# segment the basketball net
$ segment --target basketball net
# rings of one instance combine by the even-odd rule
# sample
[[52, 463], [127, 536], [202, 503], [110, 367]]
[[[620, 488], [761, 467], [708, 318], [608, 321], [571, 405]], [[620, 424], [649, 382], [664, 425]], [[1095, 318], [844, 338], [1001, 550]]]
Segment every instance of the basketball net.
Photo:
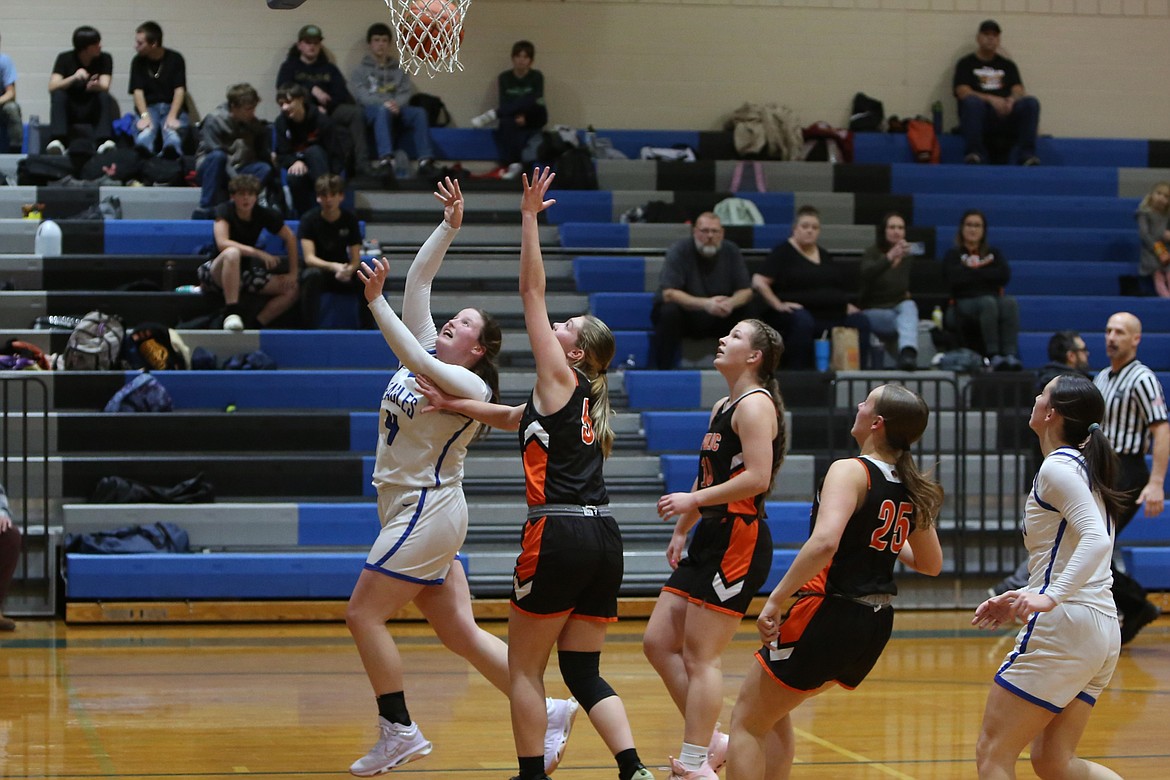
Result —
[[440, 72], [453, 73], [456, 69], [463, 70], [458, 58], [464, 17], [472, 0], [384, 0], [391, 14], [401, 70], [414, 75], [425, 69], [430, 77]]

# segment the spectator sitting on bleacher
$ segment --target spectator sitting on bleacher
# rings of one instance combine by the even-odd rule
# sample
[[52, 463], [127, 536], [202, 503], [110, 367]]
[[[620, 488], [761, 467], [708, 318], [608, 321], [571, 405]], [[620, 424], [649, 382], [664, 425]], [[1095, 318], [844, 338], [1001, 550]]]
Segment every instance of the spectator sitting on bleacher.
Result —
[[155, 144], [161, 131], [162, 145], [159, 155], [176, 159], [182, 155], [182, 137], [180, 133], [189, 126], [188, 114], [185, 109], [186, 87], [185, 60], [179, 52], [163, 48], [163, 31], [156, 22], [146, 21], [136, 29], [135, 38], [136, 55], [131, 62], [129, 88], [138, 117], [136, 128], [135, 146], [146, 156], [155, 156]]
[[974, 334], [981, 343], [967, 345], [989, 358], [994, 370], [1017, 370], [1022, 367], [1018, 357], [1019, 310], [1017, 300], [1003, 290], [1010, 279], [1010, 268], [1001, 250], [988, 244], [986, 218], [981, 211], [972, 208], [963, 214], [956, 238], [956, 246], [948, 250], [943, 259], [943, 270], [949, 284], [953, 305], [954, 327], [962, 337]]
[[363, 305], [364, 285], [356, 275], [361, 261], [360, 250], [362, 243], [359, 221], [354, 213], [340, 207], [346, 191], [341, 177], [330, 173], [317, 179], [315, 187], [318, 206], [307, 211], [301, 218], [298, 225], [298, 234], [304, 266], [300, 279], [303, 320], [306, 327], [318, 327], [321, 292], [327, 292], [351, 296], [364, 327], [374, 327], [374, 319], [367, 306]]
[[275, 123], [277, 164], [287, 173], [287, 183], [295, 211], [298, 216], [313, 208], [315, 184], [322, 176], [341, 170], [334, 158], [335, 143], [334, 130], [328, 115], [311, 109], [307, 101], [307, 93], [301, 85], [289, 83], [278, 89], [276, 99], [281, 112]]
[[1141, 247], [1139, 276], [1142, 294], [1170, 298], [1170, 182], [1161, 181], [1156, 184], [1141, 202], [1135, 216], [1138, 222]]
[[12, 153], [20, 153], [23, 141], [23, 126], [20, 106], [16, 101], [16, 85], [18, 74], [13, 62], [8, 55], [0, 53], [0, 116], [0, 121], [7, 130], [8, 140], [8, 150]]
[[[842, 272], [829, 253], [817, 243], [821, 228], [819, 213], [813, 206], [799, 207], [790, 238], [773, 248], [765, 260], [761, 272], [753, 275], [752, 284], [766, 305], [761, 318], [782, 334], [786, 345], [787, 367], [795, 369], [814, 369], [814, 341], [816, 334], [828, 332], [837, 325], [857, 329], [859, 345], [869, 345], [870, 323], [855, 304]], [[862, 368], [868, 364], [868, 350], [861, 349]]]
[[720, 219], [713, 213], [705, 212], [696, 219], [692, 237], [677, 241], [667, 251], [660, 277], [660, 286], [652, 313], [652, 320], [655, 326], [655, 358], [658, 370], [669, 370], [675, 366], [682, 338], [717, 338], [728, 333], [736, 323], [750, 316], [747, 308], [753, 297], [749, 272], [738, 245], [724, 239], [724, 232]]
[[200, 139], [196, 157], [197, 179], [202, 187], [200, 206], [192, 216], [197, 219], [209, 219], [213, 217], [212, 209], [226, 199], [228, 181], [242, 174], [251, 175], [261, 182], [262, 189], [267, 184], [272, 174], [271, 132], [267, 124], [256, 118], [256, 107], [261, 98], [250, 84], [242, 83], [229, 87], [226, 96], [226, 102], [204, 117], [200, 127]]
[[[201, 265], [196, 272], [203, 289], [221, 292], [225, 302], [223, 329], [235, 331], [242, 330], [245, 325], [240, 304], [241, 293], [249, 293], [270, 298], [255, 316], [254, 326], [265, 327], [295, 304], [297, 297], [298, 252], [296, 238], [277, 210], [257, 204], [261, 183], [256, 177], [245, 174], [232, 179], [229, 185], [230, 201], [216, 207], [214, 233], [217, 256]], [[283, 273], [273, 273], [279, 262], [279, 258], [259, 248], [257, 244], [264, 230], [283, 239], [288, 257], [288, 270]]]
[[[112, 56], [101, 51], [101, 34], [91, 26], [82, 26], [75, 29], [72, 36], [73, 49], [62, 52], [56, 58], [49, 81], [50, 103], [50, 141], [45, 150], [52, 154], [65, 154], [67, 143], [75, 136], [88, 138], [97, 144], [97, 153], [103, 153], [114, 147], [112, 122], [115, 110], [109, 92], [113, 67]], [[76, 126], [84, 126], [89, 130], [77, 131]], [[41, 150], [29, 150], [37, 154]]]
[[434, 152], [430, 138], [428, 117], [425, 109], [409, 104], [416, 90], [409, 75], [401, 69], [394, 55], [391, 30], [385, 23], [375, 23], [367, 29], [368, 52], [352, 73], [350, 82], [353, 93], [361, 105], [365, 122], [373, 131], [379, 166], [392, 168], [398, 177], [409, 176], [408, 156], [401, 143], [397, 144], [401, 152], [397, 163], [395, 154], [396, 139], [407, 138], [418, 161], [420, 175], [428, 176], [432, 175]]
[[1040, 106], [1036, 97], [1026, 95], [1016, 63], [999, 54], [1001, 27], [993, 20], [985, 20], [980, 26], [976, 38], [978, 49], [956, 62], [953, 79], [953, 91], [958, 102], [960, 124], [965, 143], [965, 163], [972, 164], [991, 163], [987, 143], [988, 136], [997, 136], [1019, 146], [1019, 163], [1026, 166], [1037, 165], [1041, 162], [1035, 153]]
[[355, 102], [347, 87], [344, 77], [322, 47], [323, 33], [317, 25], [307, 24], [299, 30], [297, 43], [291, 47], [285, 60], [280, 66], [275, 86], [279, 87], [295, 82], [303, 87], [321, 112], [328, 114], [339, 131], [339, 150], [346, 161], [352, 153], [354, 162], [351, 172], [360, 175], [369, 175], [373, 173], [367, 148], [363, 110]]
[[[10, 584], [18, 564], [21, 548], [21, 535], [19, 529], [11, 518], [7, 497], [3, 484], [0, 484], [0, 607], [2, 607]], [[15, 629], [15, 623], [0, 612], [0, 631], [11, 631]]]
[[[914, 246], [905, 240], [906, 226], [905, 219], [898, 212], [888, 212], [878, 227], [877, 244], [866, 249], [861, 260], [859, 274], [860, 280], [859, 305], [869, 321], [872, 332], [884, 342], [896, 337], [898, 351], [897, 368], [910, 372], [917, 367], [918, 309], [910, 294], [910, 272], [914, 257]], [[861, 347], [864, 351], [869, 345], [862, 343]]]
[[[534, 44], [526, 40], [520, 40], [513, 45], [511, 54], [512, 68], [499, 74], [497, 81], [499, 105], [471, 119], [471, 126], [481, 128], [499, 120], [495, 136], [500, 166], [495, 173], [504, 179], [512, 179], [518, 176], [524, 163], [522, 154], [532, 137], [539, 134], [549, 119], [544, 97], [543, 73], [532, 68], [535, 54]], [[722, 333], [728, 328], [721, 328]]]

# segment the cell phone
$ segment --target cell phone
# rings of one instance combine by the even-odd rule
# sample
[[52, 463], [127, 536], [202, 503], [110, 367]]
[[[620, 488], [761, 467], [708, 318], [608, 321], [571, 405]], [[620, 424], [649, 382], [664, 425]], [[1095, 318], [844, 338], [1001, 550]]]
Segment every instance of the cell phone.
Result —
[[926, 251], [925, 242], [909, 242], [907, 253], [912, 256], [920, 256], [925, 255]]

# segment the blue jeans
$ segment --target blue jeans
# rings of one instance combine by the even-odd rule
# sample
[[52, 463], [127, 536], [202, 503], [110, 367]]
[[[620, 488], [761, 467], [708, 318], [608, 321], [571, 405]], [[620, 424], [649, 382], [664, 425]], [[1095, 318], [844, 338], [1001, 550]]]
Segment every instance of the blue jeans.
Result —
[[[197, 179], [202, 188], [199, 208], [209, 209], [226, 200], [228, 153], [222, 150], [216, 150], [209, 153], [200, 165], [197, 172]], [[265, 185], [271, 176], [272, 168], [268, 163], [254, 162], [241, 167], [238, 172], [255, 176]]]
[[434, 153], [429, 134], [429, 126], [426, 112], [422, 107], [405, 105], [401, 106], [398, 114], [394, 115], [390, 110], [380, 105], [365, 105], [364, 112], [367, 125], [373, 129], [376, 153], [379, 158], [391, 157], [395, 149], [395, 138], [400, 137], [401, 145], [417, 159], [434, 159]]
[[[168, 103], [158, 103], [147, 106], [147, 112], [151, 116], [152, 126], [138, 132], [135, 138], [135, 145], [149, 155], [153, 155], [156, 140], [161, 128], [162, 138], [162, 150], [172, 149], [176, 156], [181, 155], [181, 147], [182, 139], [179, 131], [166, 127], [165, 122], [172, 105]], [[188, 113], [182, 110], [178, 116], [181, 131], [189, 126]]]
[[304, 151], [302, 161], [307, 167], [307, 171], [299, 175], [287, 174], [287, 182], [295, 211], [299, 217], [316, 205], [316, 182], [319, 177], [330, 173], [330, 168], [328, 154], [322, 146], [312, 145]]
[[1011, 136], [1018, 147], [1020, 162], [1035, 155], [1040, 106], [1036, 97], [1028, 96], [1015, 101], [1008, 117], [1000, 117], [992, 106], [975, 95], [970, 95], [958, 102], [960, 124], [965, 143], [965, 154], [978, 154], [985, 163], [989, 158], [986, 142], [986, 135], [992, 133]]
[[[862, 312], [869, 321], [872, 333], [884, 342], [888, 342], [896, 335], [898, 351], [907, 348], [918, 350], [918, 329], [919, 313], [915, 302], [907, 298], [892, 308], [876, 308], [866, 309]], [[867, 348], [863, 343], [862, 348]]]

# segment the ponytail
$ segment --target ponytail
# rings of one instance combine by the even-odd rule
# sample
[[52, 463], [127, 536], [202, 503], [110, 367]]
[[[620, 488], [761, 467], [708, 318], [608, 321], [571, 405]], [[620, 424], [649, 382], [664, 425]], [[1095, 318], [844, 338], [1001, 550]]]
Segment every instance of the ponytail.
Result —
[[608, 458], [612, 450], [615, 435], [611, 422], [612, 410], [609, 399], [607, 369], [617, 349], [612, 332], [603, 321], [592, 315], [585, 315], [578, 331], [577, 345], [585, 352], [575, 366], [584, 373], [590, 382], [590, 417], [597, 441], [604, 457]]
[[885, 385], [878, 396], [874, 411], [884, 419], [886, 443], [898, 452], [894, 466], [898, 476], [905, 486], [916, 509], [917, 528], [924, 529], [936, 524], [936, 519], [944, 501], [944, 490], [933, 477], [933, 469], [925, 474], [919, 470], [909, 448], [924, 434], [929, 418], [929, 408], [921, 397], [907, 388], [897, 385]]
[[784, 351], [783, 339], [775, 329], [758, 319], [749, 319], [741, 321], [753, 329], [749, 343], [750, 347], [761, 352], [762, 358], [757, 368], [756, 379], [769, 394], [773, 402], [777, 419], [777, 433], [773, 443], [773, 454], [771, 475], [768, 492], [774, 487], [775, 477], [787, 454], [787, 446], [786, 411], [784, 401], [775, 375]]
[[1084, 459], [1086, 476], [1091, 491], [1101, 495], [1108, 517], [1115, 520], [1123, 513], [1126, 502], [1126, 494], [1114, 488], [1119, 470], [1117, 455], [1111, 443], [1100, 427], [1100, 420], [1104, 417], [1105, 403], [1099, 389], [1085, 377], [1073, 375], [1062, 375], [1053, 380], [1050, 393], [1050, 406], [1064, 418], [1060, 437], [1064, 442], [1080, 450]]

